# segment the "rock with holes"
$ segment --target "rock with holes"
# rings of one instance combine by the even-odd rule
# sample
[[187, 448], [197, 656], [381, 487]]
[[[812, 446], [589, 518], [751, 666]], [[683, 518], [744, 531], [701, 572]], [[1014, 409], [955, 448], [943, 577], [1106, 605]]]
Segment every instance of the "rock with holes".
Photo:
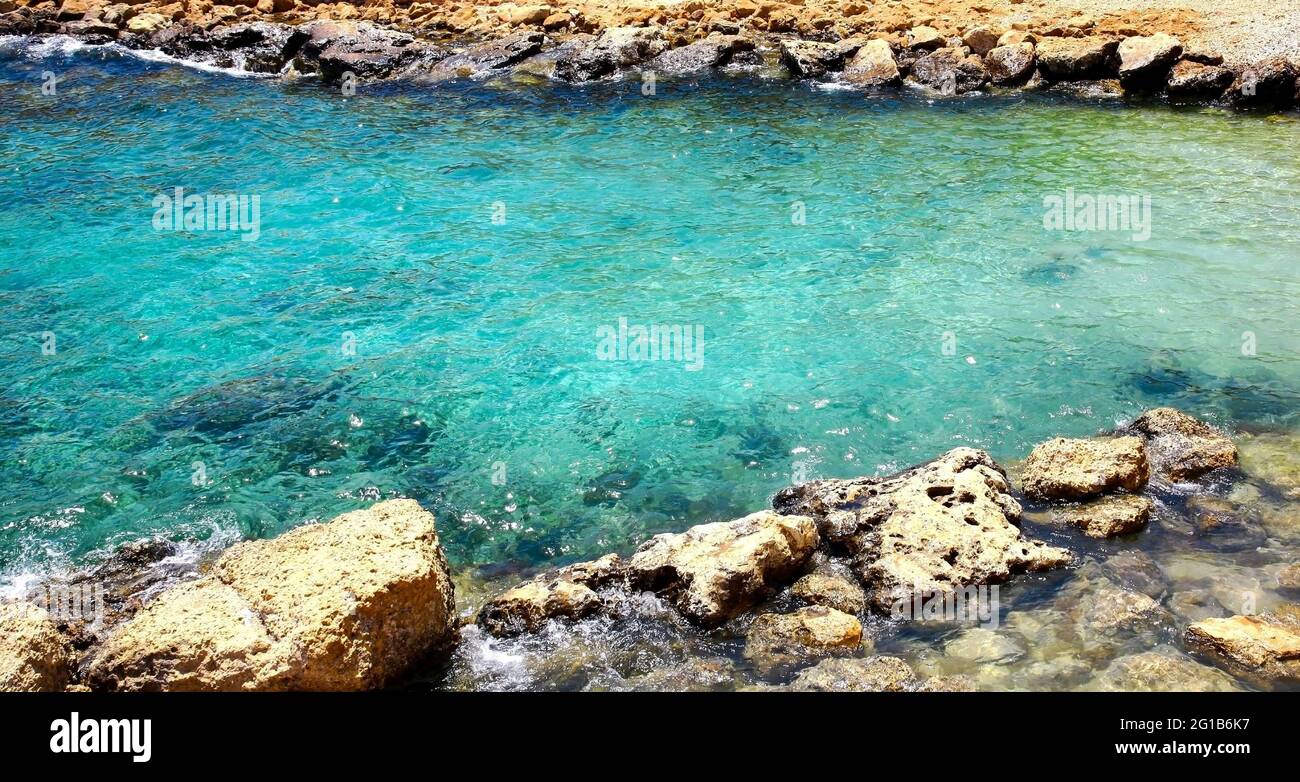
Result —
[[914, 670], [902, 659], [895, 657], [874, 657], [870, 658], [829, 658], [801, 671], [791, 684], [791, 689], [798, 691], [843, 692], [900, 692], [915, 689], [918, 683]]
[[778, 512], [812, 515], [824, 540], [835, 549], [849, 553], [873, 609], [889, 612], [899, 601], [910, 601], [916, 593], [950, 593], [961, 587], [1006, 581], [1015, 573], [1046, 570], [1068, 564], [1070, 553], [1024, 537], [1017, 525], [1022, 509], [1012, 496], [1003, 470], [986, 452], [959, 447], [933, 461], [888, 477], [815, 481], [781, 490], [773, 501]]
[[493, 635], [501, 637], [536, 631], [552, 618], [577, 619], [596, 613], [604, 606], [596, 590], [623, 579], [623, 561], [614, 553], [598, 560], [569, 566], [521, 584], [490, 600], [479, 612], [476, 619], [477, 624]]
[[806, 78], [816, 78], [832, 70], [838, 70], [843, 64], [846, 55], [842, 47], [833, 44], [814, 41], [794, 40], [782, 40], [780, 47], [781, 62], [796, 76]]
[[1223, 432], [1193, 417], [1173, 408], [1165, 407], [1146, 411], [1125, 428], [1124, 432], [1130, 432], [1145, 438], [1147, 450], [1155, 470], [1174, 481], [1182, 481], [1194, 479], [1212, 470], [1236, 465], [1238, 457], [1236, 446]]
[[812, 518], [761, 511], [738, 520], [700, 525], [679, 534], [660, 534], [643, 543], [628, 562], [628, 578], [633, 586], [655, 592], [669, 599], [682, 614], [705, 626], [716, 626], [751, 606], [791, 580], [805, 566], [818, 544], [817, 530]]
[[862, 645], [863, 627], [857, 618], [841, 611], [823, 606], [809, 606], [788, 614], [762, 614], [755, 619], [747, 634], [744, 655], [761, 675], [769, 675], [810, 659], [830, 655], [851, 653]]
[[866, 608], [866, 595], [855, 576], [843, 566], [828, 564], [800, 578], [791, 588], [791, 595], [808, 604], [830, 607], [854, 615], [863, 613]]
[[1082, 439], [1056, 438], [1037, 445], [1026, 460], [1022, 468], [1021, 487], [1026, 496], [1040, 500], [1079, 500], [1120, 489], [1133, 492], [1145, 485], [1149, 476], [1149, 465], [1143, 442], [1139, 437], [1128, 437]]
[[404, 674], [411, 666], [447, 646], [455, 638], [454, 593], [432, 517], [413, 500], [393, 500], [339, 516], [329, 523], [303, 526], [271, 540], [242, 543], [225, 552], [208, 575], [165, 591], [113, 632], [96, 651], [86, 677], [93, 688], [118, 690], [358, 690], [379, 687]]

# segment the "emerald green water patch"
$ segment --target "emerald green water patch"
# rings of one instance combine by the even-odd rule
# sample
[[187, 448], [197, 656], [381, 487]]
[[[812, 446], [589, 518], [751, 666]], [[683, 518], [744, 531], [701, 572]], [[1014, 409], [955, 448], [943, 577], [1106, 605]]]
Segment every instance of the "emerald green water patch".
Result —
[[[369, 86], [350, 99], [313, 83], [229, 78], [90, 49], [40, 56], [14, 46], [0, 49], [0, 90], [15, 97], [0, 118], [0, 312], [0, 484], [0, 572], [7, 576], [77, 562], [111, 545], [147, 536], [269, 535], [389, 496], [414, 496], [436, 512], [449, 556], [458, 565], [524, 566], [630, 548], [651, 534], [752, 512], [793, 479], [891, 471], [965, 443], [1014, 460], [1047, 436], [1092, 434], [1158, 404], [1174, 404], [1233, 429], [1294, 426], [1299, 394], [1300, 124], [1292, 117], [1071, 102], [1036, 96], [933, 101], [911, 97], [876, 99], [742, 77], [663, 85], [652, 98], [630, 84]], [[261, 232], [154, 230], [152, 200], [181, 186], [191, 193], [259, 196]], [[1135, 242], [1132, 230], [1056, 231], [1044, 229], [1045, 197], [1067, 193], [1149, 198], [1150, 238]], [[627, 324], [702, 329], [702, 360], [599, 360], [600, 329]], [[65, 75], [57, 98], [40, 95], [42, 71]]]

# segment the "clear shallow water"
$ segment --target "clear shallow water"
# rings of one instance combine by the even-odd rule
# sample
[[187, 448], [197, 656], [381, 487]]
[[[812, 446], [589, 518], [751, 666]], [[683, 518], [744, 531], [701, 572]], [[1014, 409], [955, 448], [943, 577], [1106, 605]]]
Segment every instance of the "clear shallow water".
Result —
[[[650, 534], [753, 512], [794, 476], [846, 476], [892, 470], [966, 443], [1012, 460], [1049, 435], [1094, 433], [1158, 404], [1175, 404], [1236, 430], [1294, 425], [1299, 395], [1300, 122], [1291, 119], [1021, 98], [877, 100], [746, 78], [673, 86], [643, 98], [636, 83], [580, 89], [551, 85], [374, 86], [348, 100], [309, 81], [291, 84], [199, 72], [94, 49], [36, 57], [13, 44], [1, 49], [0, 302], [0, 573], [7, 577], [76, 563], [118, 543], [159, 534], [182, 540], [268, 535], [393, 495], [416, 497], [434, 510], [453, 563], [510, 569], [630, 548]], [[191, 192], [259, 194], [262, 235], [154, 232], [152, 198], [179, 185]], [[1045, 232], [1043, 196], [1066, 192], [1151, 195], [1152, 235]], [[704, 364], [597, 361], [597, 329], [619, 320], [704, 327]], [[39, 94], [43, 70], [62, 74], [57, 100]], [[1242, 356], [1242, 331], [1255, 333], [1257, 356]], [[803, 202], [807, 224], [792, 225], [792, 203]], [[56, 335], [55, 355], [40, 353], [45, 331]], [[210, 483], [193, 485], [198, 462]]]

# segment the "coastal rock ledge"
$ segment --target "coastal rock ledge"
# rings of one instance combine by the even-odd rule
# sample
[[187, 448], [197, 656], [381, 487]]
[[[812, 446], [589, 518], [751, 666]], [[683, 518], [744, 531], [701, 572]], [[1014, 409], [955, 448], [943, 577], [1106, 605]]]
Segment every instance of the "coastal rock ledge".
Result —
[[367, 509], [344, 514], [327, 523], [300, 527], [274, 539], [241, 543], [223, 554], [208, 575], [166, 591], [114, 631], [91, 657], [84, 681], [96, 690], [360, 690], [383, 686], [455, 639], [454, 591], [432, 516], [411, 499], [383, 501]]

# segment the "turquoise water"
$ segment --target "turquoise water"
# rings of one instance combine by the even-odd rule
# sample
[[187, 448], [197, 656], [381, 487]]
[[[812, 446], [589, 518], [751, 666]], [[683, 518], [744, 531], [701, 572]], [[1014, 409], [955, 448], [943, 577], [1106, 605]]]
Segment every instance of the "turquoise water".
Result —
[[[1207, 110], [1069, 103], [1048, 97], [876, 99], [743, 75], [690, 84], [661, 83], [658, 96], [641, 96], [639, 81], [582, 88], [529, 84], [364, 87], [350, 99], [310, 81], [287, 84], [202, 72], [93, 49], [37, 55], [12, 43], [0, 48], [0, 204], [0, 577], [76, 564], [122, 542], [159, 534], [180, 540], [268, 535], [390, 496], [414, 496], [436, 512], [450, 558], [459, 566], [517, 567], [629, 548], [650, 534], [753, 512], [793, 478], [890, 471], [966, 443], [1012, 460], [1049, 435], [1094, 433], [1158, 404], [1175, 404], [1236, 430], [1295, 425], [1299, 397], [1300, 121]], [[154, 231], [152, 198], [180, 186], [191, 192], [259, 196], [261, 233]], [[1074, 192], [1151, 196], [1151, 234], [1045, 231], [1043, 197]], [[703, 361], [598, 361], [598, 330], [619, 321], [703, 328]], [[55, 98], [39, 91], [45, 70], [62, 76]], [[1243, 331], [1254, 334], [1254, 355], [1243, 355]]]

